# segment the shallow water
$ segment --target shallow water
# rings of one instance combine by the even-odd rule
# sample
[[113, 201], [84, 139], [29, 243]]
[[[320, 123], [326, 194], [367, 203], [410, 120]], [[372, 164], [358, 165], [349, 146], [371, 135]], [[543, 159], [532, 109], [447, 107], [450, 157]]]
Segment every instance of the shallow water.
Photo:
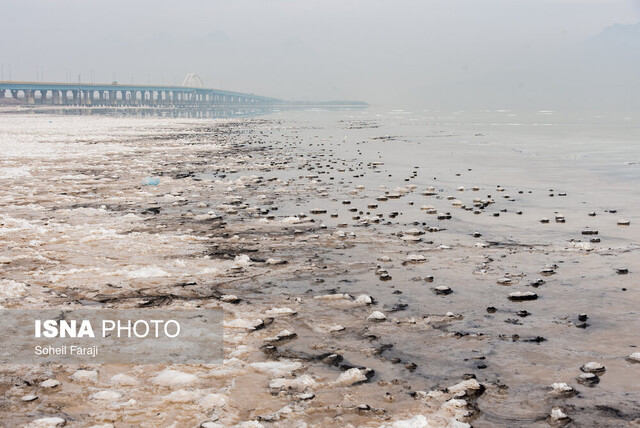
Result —
[[[0, 409], [14, 425], [57, 414], [71, 426], [111, 423], [117, 426], [195, 426], [207, 420], [227, 425], [259, 420], [261, 424], [289, 426], [304, 421], [313, 426], [382, 425], [424, 414], [436, 425], [460, 421], [479, 426], [546, 425], [552, 408], [560, 407], [579, 425], [622, 425], [638, 421], [640, 366], [625, 359], [638, 348], [639, 227], [640, 128], [626, 117], [563, 116], [555, 112], [416, 112], [371, 110], [284, 112], [251, 120], [215, 121], [149, 118], [10, 116], [0, 121], [0, 204], [3, 272], [0, 293], [3, 307], [87, 306], [133, 307], [152, 303], [170, 307], [223, 306], [226, 320], [276, 318], [259, 332], [225, 328], [225, 365], [172, 367], [196, 375], [198, 380], [184, 385], [158, 385], [154, 378], [165, 366], [98, 366], [96, 380], [77, 380], [75, 366], [37, 367], [7, 366], [2, 370], [4, 399]], [[465, 374], [473, 374], [486, 389], [479, 398], [468, 392], [462, 414], [451, 412], [440, 398], [414, 398], [411, 392], [443, 389], [460, 382]], [[306, 375], [315, 380], [313, 400], [300, 399], [298, 391], [269, 391], [269, 382], [279, 377], [298, 379]], [[598, 385], [592, 388], [577, 383], [580, 367], [592, 360], [607, 366]], [[349, 387], [333, 382], [351, 366], [375, 369], [372, 379]], [[313, 297], [336, 293], [367, 294], [376, 299], [374, 305], [359, 305], [349, 299], [327, 300]], [[260, 348], [285, 328], [298, 337], [278, 344], [276, 355]], [[568, 382], [579, 394], [562, 399], [549, 393], [550, 384]], [[533, 291], [540, 297], [536, 301], [512, 302], [507, 297], [513, 291]], [[493, 202], [475, 213], [453, 205], [450, 196], [471, 208], [475, 198]], [[91, 398], [96, 391], [116, 389], [122, 396], [107, 402]], [[61, 380], [61, 388], [50, 390], [36, 386], [47, 377]], [[270, 316], [272, 307], [292, 307], [296, 316]], [[112, 376], [128, 372], [138, 383], [122, 386]], [[365, 320], [374, 309], [383, 312], [388, 320], [377, 324]], [[420, 209], [427, 204], [452, 217], [442, 220]], [[335, 365], [315, 357], [335, 353], [344, 359]], [[235, 294], [243, 300], [238, 304], [222, 303], [221, 294]], [[207, 394], [222, 394], [225, 404], [202, 402]], [[256, 364], [271, 361], [284, 365], [272, 372]], [[453, 293], [437, 296], [431, 289], [445, 284]], [[385, 268], [392, 279], [381, 282], [376, 267]], [[587, 328], [578, 328], [580, 313], [588, 313]], [[421, 254], [425, 261], [404, 263], [410, 254]], [[23, 404], [20, 396], [36, 393], [39, 399]], [[270, 257], [288, 261], [284, 266], [264, 263]], [[158, 177], [158, 186], [141, 185], [147, 177]], [[548, 263], [558, 265], [549, 276], [541, 272]], [[598, 236], [581, 234], [586, 228], [598, 230]], [[626, 276], [615, 273], [620, 266], [630, 269]], [[504, 276], [512, 279], [510, 286], [497, 283]], [[538, 287], [528, 285], [541, 277], [546, 282]], [[344, 331], [328, 332], [335, 325], [345, 326]], [[422, 195], [432, 185], [435, 195]], [[616, 225], [624, 217], [631, 226]], [[561, 212], [565, 223], [553, 220]]]

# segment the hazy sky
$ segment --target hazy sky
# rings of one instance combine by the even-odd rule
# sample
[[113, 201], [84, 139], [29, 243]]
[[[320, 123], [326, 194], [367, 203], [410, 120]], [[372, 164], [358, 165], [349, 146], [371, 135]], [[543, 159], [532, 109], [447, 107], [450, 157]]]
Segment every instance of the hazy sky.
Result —
[[[188, 72], [197, 72], [209, 87], [249, 92], [289, 99], [357, 99], [391, 107], [416, 106], [433, 107], [552, 107], [581, 102], [586, 87], [603, 93], [589, 98], [596, 102], [604, 96], [613, 107], [628, 93], [640, 95], [634, 72], [639, 71], [638, 51], [629, 53], [624, 49], [640, 45], [640, 31], [626, 31], [621, 44], [615, 33], [600, 51], [621, 50], [615, 66], [605, 73], [600, 66], [611, 60], [592, 56], [590, 44], [597, 44], [602, 32], [616, 23], [628, 28], [640, 22], [640, 0], [297, 0], [23, 0], [15, 1], [1, 0], [0, 57], [4, 79], [18, 80], [77, 81], [95, 82], [180, 83]], [[637, 96], [624, 98], [624, 106], [637, 100]], [[620, 88], [619, 70], [627, 79]], [[621, 95], [610, 88], [613, 80]], [[623, 59], [631, 54], [630, 65]]]

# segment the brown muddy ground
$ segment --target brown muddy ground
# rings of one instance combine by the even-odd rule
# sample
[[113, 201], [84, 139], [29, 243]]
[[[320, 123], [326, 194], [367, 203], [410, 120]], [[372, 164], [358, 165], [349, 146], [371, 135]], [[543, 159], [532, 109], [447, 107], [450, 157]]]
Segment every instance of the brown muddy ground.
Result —
[[[223, 307], [225, 314], [225, 363], [218, 365], [162, 366], [139, 365], [45, 366], [7, 365], [0, 367], [1, 423], [7, 426], [209, 426], [487, 426], [627, 426], [640, 423], [640, 366], [627, 357], [638, 350], [638, 214], [630, 208], [638, 193], [628, 181], [610, 174], [602, 178], [587, 164], [575, 163], [570, 144], [561, 153], [547, 154], [554, 143], [537, 134], [530, 146], [541, 152], [534, 160], [517, 147], [505, 151], [505, 132], [424, 120], [419, 128], [404, 119], [315, 114], [226, 121], [14, 116], [1, 123], [0, 222], [1, 303], [3, 308], [76, 307], [141, 308]], [[592, 361], [606, 366], [589, 385], [578, 382], [582, 366]], [[536, 300], [515, 301], [508, 296], [516, 291], [536, 293]], [[160, 180], [157, 185], [142, 185], [149, 176]]]

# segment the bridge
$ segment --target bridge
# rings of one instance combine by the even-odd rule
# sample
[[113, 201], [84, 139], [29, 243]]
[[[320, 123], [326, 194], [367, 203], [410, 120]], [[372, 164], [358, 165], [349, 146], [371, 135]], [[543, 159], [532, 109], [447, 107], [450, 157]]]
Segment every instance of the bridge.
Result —
[[196, 74], [192, 73], [186, 76], [183, 86], [145, 85], [128, 85], [115, 82], [111, 84], [79, 83], [72, 83], [0, 81], [0, 104], [7, 98], [12, 98], [23, 104], [32, 105], [106, 106], [154, 106], [184, 108], [231, 106], [262, 106], [283, 103], [279, 99], [244, 93], [205, 88], [201, 79]]

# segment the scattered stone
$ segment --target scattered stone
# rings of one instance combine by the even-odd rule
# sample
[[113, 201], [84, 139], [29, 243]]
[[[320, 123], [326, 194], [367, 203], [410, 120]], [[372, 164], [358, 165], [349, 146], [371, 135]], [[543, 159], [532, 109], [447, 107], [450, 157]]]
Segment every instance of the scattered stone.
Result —
[[631, 354], [627, 357], [627, 360], [634, 363], [640, 363], [640, 352], [636, 352]]
[[580, 367], [580, 370], [586, 373], [600, 374], [604, 373], [606, 369], [604, 368], [606, 367], [601, 364], [596, 362], [590, 362]]
[[453, 291], [450, 287], [442, 285], [431, 289], [433, 290], [435, 294], [440, 295], [448, 295], [452, 293]]
[[40, 384], [41, 387], [46, 388], [54, 388], [60, 385], [60, 381], [59, 381], [55, 379], [47, 379]]
[[619, 221], [618, 219], [617, 225], [622, 226], [628, 226], [630, 225], [630, 221], [626, 219], [620, 219]]
[[382, 312], [378, 311], [374, 311], [367, 317], [367, 321], [377, 322], [381, 322], [386, 320], [387, 319], [385, 315]]
[[360, 383], [365, 382], [370, 378], [369, 372], [373, 372], [373, 370], [369, 369], [350, 368], [341, 374], [338, 379], [333, 383], [340, 386], [349, 386]]
[[30, 428], [49, 428], [62, 427], [66, 424], [66, 420], [59, 417], [47, 417], [41, 418], [33, 421], [27, 426]]
[[297, 314], [297, 312], [290, 308], [286, 307], [279, 308], [275, 307], [272, 308], [266, 311], [266, 315], [271, 316], [269, 317], [288, 316], [292, 316]]
[[272, 343], [281, 342], [292, 340], [296, 338], [297, 334], [288, 330], [283, 330], [280, 332], [275, 336], [270, 338], [266, 338], [265, 341], [266, 342]]
[[598, 235], [599, 232], [596, 230], [594, 230], [586, 229], [581, 231], [582, 235]]
[[563, 425], [568, 424], [571, 420], [560, 408], [556, 407], [552, 409], [550, 416], [551, 422], [557, 424]]
[[374, 301], [372, 297], [366, 294], [361, 294], [355, 299], [355, 303], [357, 304], [364, 305], [371, 305]]
[[551, 394], [558, 396], [567, 397], [569, 397], [577, 394], [577, 391], [566, 383], [553, 383], [551, 386]]
[[111, 390], [103, 390], [105, 391], [100, 391], [93, 394], [90, 398], [97, 400], [104, 401], [115, 401], [121, 398], [122, 394], [119, 392]]
[[422, 262], [426, 260], [426, 259], [423, 255], [419, 254], [409, 254], [406, 259], [407, 262], [417, 263], [418, 262]]
[[525, 292], [513, 292], [509, 294], [509, 299], [513, 301], [524, 301], [535, 300], [539, 297], [538, 296], [537, 294], [532, 292], [527, 291]]
[[592, 387], [599, 383], [600, 379], [599, 378], [596, 374], [592, 373], [584, 373], [579, 375], [577, 379], [578, 383], [591, 387]]
[[152, 379], [153, 383], [157, 384], [157, 385], [173, 387], [178, 386], [186, 386], [194, 384], [197, 380], [197, 376], [176, 370], [166, 369], [159, 373], [156, 377]]
[[459, 398], [466, 396], [478, 395], [483, 392], [485, 388], [474, 378], [465, 380], [447, 388], [447, 392], [454, 395], [454, 397]]
[[21, 397], [21, 401], [28, 402], [34, 401], [39, 398], [38, 397], [37, 395], [29, 394], [30, 395], [25, 395]]
[[281, 378], [273, 379], [268, 386], [269, 390], [273, 393], [277, 393], [281, 391], [292, 391], [303, 392], [308, 389], [312, 388], [316, 386], [316, 382], [311, 376], [307, 375], [302, 375], [293, 379]]
[[222, 302], [236, 304], [240, 302], [242, 300], [235, 295], [223, 295], [219, 298]]
[[81, 382], [97, 382], [98, 378], [98, 372], [95, 370], [86, 370], [80, 369], [75, 372], [71, 377], [74, 381]]

